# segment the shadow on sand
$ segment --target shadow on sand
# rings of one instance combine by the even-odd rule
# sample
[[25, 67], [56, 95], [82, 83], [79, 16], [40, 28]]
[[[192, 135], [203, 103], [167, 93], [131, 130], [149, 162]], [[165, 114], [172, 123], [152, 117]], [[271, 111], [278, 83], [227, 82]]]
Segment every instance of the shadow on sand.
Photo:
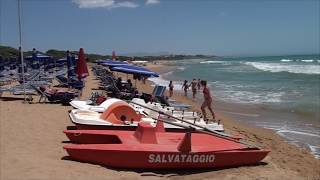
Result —
[[17, 101], [22, 100], [23, 102], [24, 98], [22, 97], [0, 97], [0, 100], [7, 101]]

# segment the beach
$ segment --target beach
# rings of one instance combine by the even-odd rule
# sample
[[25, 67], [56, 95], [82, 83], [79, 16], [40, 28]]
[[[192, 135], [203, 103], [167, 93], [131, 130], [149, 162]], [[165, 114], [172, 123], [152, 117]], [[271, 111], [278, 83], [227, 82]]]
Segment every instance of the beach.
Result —
[[[315, 180], [320, 179], [320, 160], [315, 158], [309, 151], [299, 148], [297, 146], [289, 144], [281, 137], [272, 130], [268, 129], [260, 128], [246, 124], [231, 118], [224, 113], [218, 112], [217, 117], [221, 119], [225, 128], [228, 133], [238, 134], [248, 140], [249, 142], [266, 149], [270, 149], [271, 153], [258, 165], [254, 166], [245, 166], [218, 170], [214, 169], [200, 170], [159, 171], [141, 170], [115, 169], [87, 163], [83, 163], [70, 160], [62, 147], [66, 142], [67, 138], [62, 131], [73, 124], [69, 121], [68, 112], [73, 107], [59, 104], [42, 103], [38, 103], [39, 96], [34, 96], [34, 101], [30, 104], [24, 104], [21, 96], [15, 96], [3, 93], [0, 103], [0, 180], [23, 179], [75, 179], [79, 180], [96, 179], [161, 179], [165, 178], [176, 179], [289, 179], [287, 180], [298, 179]], [[95, 79], [91, 71], [89, 76], [86, 81], [86, 86], [83, 92], [81, 99], [87, 99], [90, 95], [93, 89], [98, 89], [98, 80]], [[198, 102], [184, 96], [179, 92], [175, 91], [173, 98], [174, 100], [192, 105], [192, 109], [196, 111], [200, 111], [200, 106]], [[136, 84], [139, 91], [149, 93], [154, 89], [150, 80], [145, 84], [137, 80]], [[162, 64], [150, 64], [146, 66], [160, 73], [168, 72], [169, 67]], [[114, 73], [125, 81], [127, 75], [120, 73]], [[131, 74], [127, 77], [132, 78]]]

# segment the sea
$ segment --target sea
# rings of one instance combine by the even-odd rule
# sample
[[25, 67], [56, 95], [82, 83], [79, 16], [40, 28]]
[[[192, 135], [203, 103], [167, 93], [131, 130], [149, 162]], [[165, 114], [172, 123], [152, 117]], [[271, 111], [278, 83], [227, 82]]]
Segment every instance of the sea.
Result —
[[[207, 59], [190, 59], [173, 61], [169, 64], [173, 66], [173, 70], [160, 75], [160, 78], [150, 78], [157, 84], [168, 86], [169, 80], [173, 80], [176, 90], [181, 90], [183, 80], [187, 80], [191, 82], [193, 78], [207, 80], [209, 86], [214, 98], [214, 109], [236, 120], [256, 126], [271, 129], [283, 137], [290, 143], [309, 150], [313, 153], [316, 158], [320, 159], [320, 54], [314, 55], [299, 55], [277, 56], [243, 57], [215, 57]], [[199, 98], [203, 95], [200, 92]]]

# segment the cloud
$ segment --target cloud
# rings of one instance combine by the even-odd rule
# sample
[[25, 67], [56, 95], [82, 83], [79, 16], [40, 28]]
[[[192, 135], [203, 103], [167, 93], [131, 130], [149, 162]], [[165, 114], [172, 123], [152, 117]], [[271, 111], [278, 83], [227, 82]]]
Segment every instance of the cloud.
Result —
[[147, 0], [145, 4], [147, 5], [156, 4], [160, 3], [160, 0]]
[[110, 9], [123, 7], [128, 8], [135, 8], [139, 6], [139, 4], [137, 4], [131, 1], [127, 1], [111, 0], [72, 0], [73, 3], [77, 4], [79, 8], [105, 8]]

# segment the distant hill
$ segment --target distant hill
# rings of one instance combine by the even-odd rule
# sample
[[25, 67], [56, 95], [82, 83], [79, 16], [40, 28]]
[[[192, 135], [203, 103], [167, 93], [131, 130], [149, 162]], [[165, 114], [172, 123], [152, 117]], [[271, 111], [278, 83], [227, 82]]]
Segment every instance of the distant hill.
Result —
[[[154, 53], [149, 53], [151, 55], [147, 53], [139, 53], [135, 54], [140, 56], [134, 56], [134, 59], [137, 60], [151, 61], [156, 60], [172, 60], [193, 59], [204, 59], [208, 58], [217, 57], [218, 56], [197, 55], [173, 55], [175, 54], [170, 55], [166, 55], [165, 56], [166, 52], [162, 52], [164, 53], [160, 55], [152, 55]], [[8, 46], [1, 46], [0, 44], [0, 56], [5, 59], [18, 56], [18, 49], [13, 48]], [[48, 51], [42, 53], [46, 54], [53, 57], [53, 58], [58, 59], [66, 57], [67, 52], [64, 50], [49, 49]], [[90, 54], [85, 54], [88, 59], [88, 60], [93, 62], [93, 61], [101, 59], [111, 59], [111, 55]], [[133, 56], [131, 56], [128, 54], [125, 56], [117, 56], [117, 59], [122, 61], [131, 60]], [[24, 51], [24, 56], [32, 55], [32, 51], [26, 51], [25, 53]], [[78, 54], [78, 51], [70, 51], [73, 53]]]

